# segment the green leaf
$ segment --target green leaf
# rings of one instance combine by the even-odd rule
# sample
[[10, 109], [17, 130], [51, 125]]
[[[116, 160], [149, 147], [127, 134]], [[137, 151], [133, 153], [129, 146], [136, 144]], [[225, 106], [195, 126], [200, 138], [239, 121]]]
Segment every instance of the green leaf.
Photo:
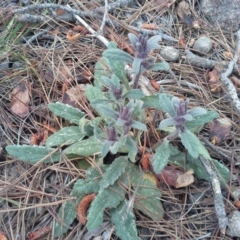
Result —
[[129, 90], [126, 94], [124, 94], [122, 98], [136, 99], [140, 99], [144, 97], [144, 96], [143, 92], [139, 89], [133, 89]]
[[125, 170], [127, 166], [128, 162], [128, 158], [125, 156], [121, 156], [117, 158], [116, 158], [110, 166], [109, 166], [104, 174], [100, 184], [100, 192], [102, 191], [109, 186], [115, 183], [115, 182], [121, 175]]
[[152, 181], [146, 178], [145, 178], [141, 184], [141, 187], [137, 193], [136, 198], [134, 202], [134, 207], [136, 208], [151, 218], [156, 221], [158, 221], [162, 220], [164, 212], [160, 199], [161, 195], [160, 191]]
[[87, 138], [89, 139], [82, 140], [66, 148], [63, 152], [66, 154], [75, 154], [87, 157], [88, 156], [96, 154], [99, 154], [101, 151], [102, 145], [103, 143], [98, 139], [93, 136], [91, 137]]
[[[70, 226], [76, 217], [76, 207], [80, 200], [86, 195], [95, 192], [96, 194], [99, 189], [98, 179], [92, 180], [86, 180], [80, 179], [74, 184], [73, 189], [70, 195], [73, 197], [77, 197], [76, 200], [68, 201], [62, 204], [62, 205], [58, 213], [58, 217], [62, 220], [61, 221], [57, 221], [55, 222], [54, 231], [54, 235], [55, 237], [59, 237], [61, 236], [69, 230]], [[64, 224], [61, 223], [64, 222]]]
[[106, 189], [105, 189], [97, 195], [91, 204], [87, 218], [87, 226], [88, 230], [94, 229], [98, 227], [103, 221], [103, 213], [106, 208], [113, 208], [117, 207], [120, 203], [122, 201], [125, 199], [125, 191], [117, 184], [119, 183], [115, 183], [114, 185]]
[[102, 90], [92, 85], [87, 85], [87, 90], [86, 88], [85, 94], [90, 103], [91, 103], [99, 99], [107, 99], [103, 92], [102, 91]]
[[214, 111], [208, 111], [207, 114], [201, 115], [197, 117], [195, 117], [193, 121], [186, 122], [185, 125], [188, 129], [193, 129], [197, 127], [201, 127], [205, 124], [211, 121], [215, 118], [218, 118], [219, 117], [218, 113], [217, 113]]
[[[68, 202], [64, 202], [59, 210], [58, 215], [59, 218], [63, 221], [65, 225], [64, 225], [60, 222], [56, 221], [54, 227], [54, 237], [60, 237], [70, 229], [68, 228], [72, 228], [70, 226], [76, 217], [76, 210], [75, 205], [70, 201], [66, 201]], [[69, 227], [67, 227], [68, 225]]]
[[191, 133], [190, 131], [186, 129], [185, 131], [179, 134], [182, 143], [190, 155], [194, 158], [198, 158], [199, 152], [199, 146], [200, 142], [198, 138], [197, 138], [195, 134]]
[[76, 108], [73, 107], [69, 105], [58, 102], [56, 103], [50, 103], [48, 106], [48, 107], [50, 110], [52, 112], [57, 116], [64, 118], [64, 119], [69, 121], [70, 123], [74, 123], [78, 125], [79, 124], [79, 120], [85, 115], [85, 113]]
[[[97, 79], [94, 82], [97, 88], [98, 84], [100, 89], [104, 86], [103, 85], [104, 81], [103, 78], [108, 77], [110, 78], [112, 74], [112, 70], [111, 72], [109, 65], [109, 60], [106, 58], [103, 57], [99, 59], [99, 60], [96, 64], [94, 70], [94, 77]], [[99, 85], [100, 82], [102, 86]]]
[[168, 63], [166, 62], [158, 62], [160, 63], [155, 63], [150, 65], [147, 69], [149, 70], [158, 71], [169, 71], [170, 69], [170, 67]]
[[68, 145], [72, 144], [82, 139], [85, 135], [85, 133], [81, 132], [80, 128], [77, 126], [72, 126], [70, 127], [65, 127], [61, 129], [60, 130], [49, 137], [48, 138], [46, 142], [46, 146], [49, 147], [61, 145], [63, 144]]
[[131, 136], [128, 135], [126, 139], [125, 147], [128, 153], [128, 158], [129, 156], [130, 161], [135, 162], [136, 162], [136, 156], [138, 151], [138, 147], [134, 140], [133, 140]]
[[143, 131], [147, 131], [147, 129], [146, 125], [138, 121], [132, 120], [132, 122], [131, 126], [136, 129]]
[[79, 179], [74, 185], [71, 194], [71, 196], [79, 198], [81, 198], [90, 193], [97, 193], [99, 189], [100, 175], [100, 173], [98, 173], [98, 176], [94, 178], [85, 180], [81, 179]]
[[152, 162], [154, 172], [157, 174], [159, 174], [168, 163], [168, 161], [170, 154], [170, 150], [169, 143], [165, 138], [164, 140], [160, 146], [156, 148], [155, 153], [153, 156], [153, 164]]
[[128, 208], [128, 203], [125, 199], [125, 201], [122, 201], [121, 204], [118, 205], [118, 207], [110, 211], [110, 214], [112, 222], [115, 226], [116, 232], [116, 234], [120, 239], [125, 240], [141, 240], [137, 235], [137, 230], [136, 226], [135, 217], [134, 213]]
[[150, 108], [161, 109], [159, 102], [159, 94], [154, 94], [152, 95], [143, 97], [141, 100], [143, 101], [143, 108]]
[[[169, 158], [169, 163], [179, 166], [182, 168], [187, 170], [192, 169], [194, 170], [194, 174], [200, 179], [203, 179], [208, 181], [210, 180], [209, 175], [202, 164], [200, 160], [192, 157], [188, 154], [186, 159], [186, 157], [185, 153], [180, 153], [178, 154]], [[230, 173], [229, 169], [218, 161], [214, 159], [209, 159], [213, 165], [214, 165], [217, 170], [218, 175], [222, 186], [225, 186], [227, 182], [229, 182], [230, 177]]]
[[46, 163], [59, 162], [61, 161], [61, 155], [59, 151], [58, 151], [54, 153], [51, 153], [55, 150], [56, 151], [56, 149], [49, 148], [41, 146], [18, 145], [17, 145], [10, 145], [6, 147], [6, 152], [7, 150], [8, 154], [22, 161], [27, 162], [31, 164], [35, 164], [43, 159], [46, 159], [42, 162]]
[[[128, 89], [130, 89], [128, 80], [126, 74], [125, 67], [125, 63], [119, 58], [115, 59], [115, 61], [108, 58], [108, 67], [109, 65], [112, 71], [117, 77], [125, 86]], [[120, 49], [117, 49], [116, 45], [110, 43], [108, 46], [108, 50], [107, 50], [104, 52], [111, 50], [118, 50]], [[127, 56], [131, 62], [131, 57], [133, 62], [133, 57], [127, 53], [121, 50], [123, 55]], [[104, 53], [103, 54], [104, 56]], [[126, 55], [127, 54], [129, 55]]]
[[175, 112], [172, 102], [167, 94], [163, 93], [162, 93], [160, 94], [159, 95], [159, 104], [160, 106], [163, 111], [169, 113], [171, 116], [172, 118], [175, 114]]
[[129, 63], [132, 63], [134, 59], [131, 55], [126, 52], [125, 52], [122, 50], [114, 48], [110, 48], [112, 49], [108, 49], [103, 52], [103, 57], [104, 57], [110, 60], [111, 61], [121, 61]]

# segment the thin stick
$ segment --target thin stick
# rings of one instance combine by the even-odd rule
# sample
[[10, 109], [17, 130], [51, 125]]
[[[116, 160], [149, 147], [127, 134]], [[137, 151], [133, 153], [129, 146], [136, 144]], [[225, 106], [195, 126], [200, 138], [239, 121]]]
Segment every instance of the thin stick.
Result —
[[213, 192], [214, 198], [214, 202], [215, 210], [218, 220], [220, 231], [223, 234], [225, 234], [227, 225], [228, 223], [228, 219], [226, 216], [225, 206], [224, 204], [223, 197], [221, 191], [219, 180], [217, 174], [211, 165], [209, 161], [204, 158], [204, 157], [200, 155], [199, 157], [202, 163], [209, 175]]
[[227, 70], [223, 73], [222, 73], [220, 78], [223, 83], [226, 87], [228, 91], [234, 105], [239, 114], [240, 114], [240, 103], [236, 89], [234, 85], [230, 79], [228, 78], [231, 73], [232, 73], [234, 65], [237, 63], [238, 59], [238, 55], [240, 51], [240, 30], [238, 30], [236, 34], [237, 40], [236, 39], [237, 44], [236, 48], [236, 52], [232, 60], [229, 62]]
[[108, 2], [109, 1], [105, 0], [105, 9], [103, 18], [101, 26], [99, 30], [100, 34], [104, 33], [103, 32], [103, 29], [106, 23], [108, 12]]
[[59, 4], [47, 3], [43, 3], [45, 4], [35, 4], [24, 7], [17, 9], [12, 10], [12, 13], [18, 13], [29, 12], [34, 10], [38, 10], [47, 8], [60, 9], [67, 12], [83, 17], [89, 17], [90, 15], [88, 13], [81, 11], [70, 8], [66, 6], [63, 6]]

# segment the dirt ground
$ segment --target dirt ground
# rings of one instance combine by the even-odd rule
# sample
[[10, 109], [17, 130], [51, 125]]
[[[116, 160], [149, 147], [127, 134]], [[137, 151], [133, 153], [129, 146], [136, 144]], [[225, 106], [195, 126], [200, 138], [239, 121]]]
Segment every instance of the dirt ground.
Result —
[[[85, 85], [94, 81], [93, 75], [94, 67], [106, 48], [103, 43], [94, 36], [75, 19], [73, 12], [66, 10], [66, 4], [78, 11], [74, 13], [80, 15], [91, 28], [98, 32], [101, 27], [105, 3], [104, 1], [72, 0], [38, 0], [0, 0], [0, 229], [7, 239], [18, 240], [31, 239], [29, 233], [48, 226], [50, 231], [40, 239], [53, 239], [52, 230], [61, 203], [69, 198], [72, 186], [77, 179], [84, 178], [84, 170], [79, 169], [76, 163], [67, 160], [63, 163], [47, 164], [40, 163], [35, 165], [27, 164], [10, 157], [6, 154], [5, 147], [12, 144], [31, 144], [38, 133], [49, 135], [62, 127], [62, 122], [51, 114], [47, 107], [48, 103], [60, 101], [86, 109], [90, 107], [84, 96]], [[232, 98], [232, 94], [221, 79], [221, 74], [225, 72], [229, 63], [239, 51], [235, 33], [238, 29], [238, 19], [231, 18], [226, 24], [227, 14], [219, 23], [213, 18], [208, 18], [209, 7], [207, 1], [189, 0], [185, 2], [172, 0], [120, 1], [108, 1], [109, 8], [106, 23], [101, 33], [107, 40], [117, 42], [119, 48], [131, 53], [132, 48], [127, 35], [130, 32], [137, 34], [146, 32], [150, 35], [160, 34], [163, 38], [159, 43], [162, 48], [151, 53], [155, 58], [168, 61], [172, 72], [147, 72], [144, 77], [153, 80], [168, 93], [183, 99], [189, 98], [192, 106], [200, 106], [217, 112], [221, 118], [227, 118], [231, 123], [231, 129], [214, 144], [209, 135], [208, 125], [199, 133], [199, 137], [206, 146], [212, 156], [230, 169], [231, 177], [228, 187], [222, 190], [227, 214], [239, 208], [234, 192], [239, 189], [240, 141], [240, 112]], [[165, 215], [162, 221], [156, 222], [137, 212], [137, 226], [140, 239], [239, 239], [227, 235], [223, 236], [219, 231], [211, 185], [207, 182], [196, 178], [190, 186], [178, 189], [161, 184], [162, 199]], [[84, 226], [75, 221], [67, 234], [57, 239], [82, 239], [87, 230]], [[229, 77], [239, 97], [240, 79], [238, 59]], [[104, 231], [109, 233], [109, 238], [101, 237], [102, 232], [94, 235], [91, 239], [117, 239], [113, 227], [110, 223]], [[209, 50], [193, 47], [200, 37], [206, 37], [210, 42]], [[218, 12], [213, 14], [217, 17], [217, 13], [224, 14], [217, 4]], [[154, 86], [150, 84], [148, 91], [155, 91]], [[16, 92], [22, 101], [15, 100]], [[227, 5], [227, 1], [222, 1], [225, 9]], [[106, 212], [105, 221], [110, 220]], [[25, 7], [26, 11], [17, 11]], [[36, 7], [37, 3], [43, 7]]]

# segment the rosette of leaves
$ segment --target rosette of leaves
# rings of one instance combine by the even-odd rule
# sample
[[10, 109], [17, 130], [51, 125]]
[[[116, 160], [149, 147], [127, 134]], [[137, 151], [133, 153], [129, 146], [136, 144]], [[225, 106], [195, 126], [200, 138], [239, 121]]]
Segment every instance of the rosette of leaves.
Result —
[[[177, 150], [173, 146], [170, 142], [174, 141], [176, 138], [180, 138], [181, 142], [188, 152], [192, 163], [194, 158], [197, 163], [199, 154], [204, 156], [208, 160], [213, 162], [207, 150], [198, 138], [194, 133], [195, 131], [200, 129], [207, 123], [218, 117], [217, 113], [213, 111], [207, 111], [206, 109], [199, 107], [188, 109], [188, 105], [189, 101], [180, 100], [176, 97], [171, 97], [163, 93], [159, 95], [159, 103], [160, 107], [164, 112], [168, 113], [170, 117], [164, 120], [162, 120], [158, 129], [166, 131], [171, 133], [168, 136], [164, 138], [163, 142], [155, 149], [155, 153], [153, 157], [153, 168], [155, 173], [159, 174], [162, 170], [168, 163], [171, 155], [173, 155], [171, 159], [177, 158], [177, 154], [182, 154]], [[195, 173], [201, 178], [208, 179], [207, 175], [201, 174], [206, 171], [201, 164], [197, 164], [189, 163], [188, 166], [193, 168]], [[229, 170], [220, 163], [215, 165], [225, 182], [229, 180]], [[177, 164], [177, 160], [173, 163], [176, 164], [182, 167], [182, 157], [178, 164]]]

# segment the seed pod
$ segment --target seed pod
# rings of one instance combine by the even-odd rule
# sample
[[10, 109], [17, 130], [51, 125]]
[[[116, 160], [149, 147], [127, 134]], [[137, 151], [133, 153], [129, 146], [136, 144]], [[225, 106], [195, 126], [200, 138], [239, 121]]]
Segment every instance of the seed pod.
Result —
[[87, 220], [86, 219], [87, 211], [89, 206], [94, 199], [95, 198], [95, 194], [93, 193], [88, 195], [87, 195], [84, 197], [82, 199], [79, 203], [77, 209], [77, 213], [80, 224], [81, 222], [84, 225], [86, 225]]

